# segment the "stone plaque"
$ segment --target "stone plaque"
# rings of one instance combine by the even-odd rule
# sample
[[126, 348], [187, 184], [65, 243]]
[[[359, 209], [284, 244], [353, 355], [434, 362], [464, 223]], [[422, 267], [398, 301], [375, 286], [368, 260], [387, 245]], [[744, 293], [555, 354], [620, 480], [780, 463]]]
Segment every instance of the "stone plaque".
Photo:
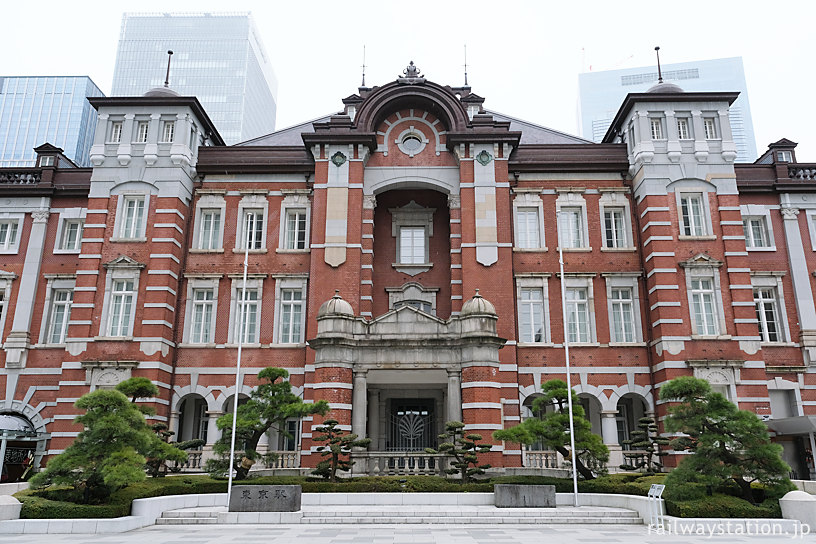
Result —
[[496, 507], [503, 508], [524, 508], [537, 507], [556, 508], [556, 501], [555, 486], [551, 485], [529, 485], [507, 484], [496, 484], [494, 487], [494, 502]]
[[301, 498], [302, 488], [298, 485], [239, 485], [233, 487], [229, 505], [229, 512], [290, 512], [301, 511]]

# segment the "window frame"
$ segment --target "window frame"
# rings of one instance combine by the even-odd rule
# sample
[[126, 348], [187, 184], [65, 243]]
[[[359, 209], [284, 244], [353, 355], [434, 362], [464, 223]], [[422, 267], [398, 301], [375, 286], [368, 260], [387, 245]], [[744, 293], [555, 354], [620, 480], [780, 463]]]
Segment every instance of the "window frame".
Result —
[[8, 225], [6, 232], [14, 231], [14, 239], [9, 242], [7, 238], [0, 243], [0, 254], [16, 254], [19, 252], [20, 244], [25, 223], [25, 213], [19, 213], [0, 212], [0, 231], [2, 231], [2, 225]]
[[[230, 315], [228, 337], [228, 343], [233, 346], [237, 346], [238, 342], [239, 334], [241, 296], [243, 285], [243, 274], [230, 275], [231, 282]], [[261, 327], [263, 315], [263, 284], [267, 274], [248, 274], [247, 279], [247, 292], [252, 291], [257, 292], [257, 298], [252, 301], [257, 307], [255, 322], [256, 326], [255, 335], [255, 342], [243, 342], [244, 347], [261, 347]]]
[[[679, 115], [675, 117], [676, 123], [677, 128], [678, 140], [693, 140], [692, 123], [690, 116], [686, 115]], [[681, 130], [681, 122], [685, 131], [685, 135], [683, 135], [683, 130]]]
[[144, 144], [148, 143], [149, 138], [150, 126], [150, 120], [138, 120], [137, 118], [135, 125], [135, 131], [134, 140], [132, 143], [140, 144]]
[[[436, 209], [423, 207], [412, 200], [409, 203], [399, 208], [389, 208], [392, 218], [392, 236], [396, 239], [395, 248], [395, 258], [392, 265], [396, 270], [413, 276], [429, 269], [434, 265], [430, 261], [430, 239], [433, 235], [433, 217]], [[402, 228], [409, 228], [422, 229], [424, 234], [423, 239], [424, 246], [423, 251], [424, 263], [402, 263]]]
[[[547, 273], [540, 274], [528, 274], [516, 276], [516, 293], [518, 328], [518, 344], [522, 346], [525, 345], [547, 345], [552, 343], [550, 324], [550, 315], [548, 286], [551, 275]], [[541, 303], [541, 340], [536, 343], [534, 335], [532, 342], [523, 341], [522, 328], [522, 308], [523, 298], [522, 294], [524, 290], [537, 290], [542, 294]]]
[[[224, 252], [224, 230], [226, 219], [226, 202], [224, 197], [225, 191], [209, 192], [204, 192], [200, 190], [196, 192], [199, 196], [195, 206], [195, 218], [190, 250], [195, 253], [202, 252]], [[217, 236], [218, 238], [218, 247], [210, 249], [201, 248], [201, 244], [203, 233], [203, 214], [208, 211], [217, 211], [220, 213], [220, 223]]]
[[259, 247], [253, 248], [249, 248], [249, 253], [263, 253], [267, 251], [267, 234], [269, 226], [268, 222], [269, 214], [269, 203], [267, 197], [267, 191], [244, 194], [238, 205], [238, 212], [236, 220], [236, 227], [235, 231], [236, 235], [233, 252], [237, 253], [241, 253], [245, 252], [244, 242], [247, 237], [246, 229], [247, 225], [246, 215], [248, 211], [260, 211], [262, 215], [262, 225], [260, 233]]
[[16, 274], [0, 270], [0, 347], [5, 339], [4, 335], [6, 319], [8, 312], [11, 295], [13, 281], [17, 278]]
[[[686, 298], [692, 338], [706, 338], [729, 339], [725, 318], [720, 274], [723, 263], [699, 254], [691, 260], [679, 263], [681, 267], [685, 269], [685, 276]], [[714, 313], [713, 319], [716, 329], [714, 334], [701, 334], [694, 313], [694, 306], [693, 295], [696, 290], [692, 289], [692, 282], [696, 279], [710, 279], [712, 283], [711, 291]]]
[[[281, 203], [279, 235], [278, 246], [276, 251], [282, 253], [306, 253], [310, 252], [311, 210], [311, 204], [307, 190], [283, 190], [284, 197]], [[305, 215], [304, 248], [288, 248], [288, 218], [290, 213], [302, 211]]]
[[[743, 229], [745, 237], [746, 249], [751, 250], [767, 250], [773, 248], [773, 244], [771, 244], [770, 230], [767, 216], [763, 215], [743, 215]], [[761, 221], [761, 235], [764, 239], [762, 244], [757, 244], [754, 238], [754, 230], [750, 223], [758, 220]]]
[[[628, 196], [628, 189], [610, 188], [600, 188], [601, 196], [599, 200], [599, 216], [601, 228], [601, 251], [636, 251], [633, 239], [633, 229], [631, 215], [631, 205]], [[608, 246], [606, 232], [606, 213], [608, 209], [618, 209], [622, 210], [623, 226], [622, 224], [623, 246]]]
[[[86, 208], [70, 208], [60, 210], [59, 215], [57, 230], [53, 252], [56, 254], [77, 254], [81, 253], [82, 241], [87, 210]], [[66, 230], [69, 225], [78, 222], [80, 225], [76, 249], [66, 249], [64, 246], [65, 242]]]
[[[120, 257], [102, 266], [107, 270], [105, 277], [105, 290], [102, 314], [100, 321], [98, 338], [103, 339], [113, 338], [127, 340], [132, 339], [135, 325], [136, 312], [138, 305], [141, 272], [145, 265], [125, 256]], [[112, 336], [112, 305], [114, 301], [114, 289], [116, 281], [133, 281], [132, 291], [133, 297], [130, 309], [129, 322], [125, 335], [119, 336]]]
[[[606, 286], [607, 308], [609, 319], [609, 345], [627, 345], [640, 344], [644, 343], [643, 327], [641, 315], [641, 305], [639, 285], [639, 280], [640, 274], [636, 273], [620, 272], [615, 273], [605, 273], [601, 275], [605, 278]], [[631, 294], [633, 340], [626, 342], [615, 337], [614, 321], [613, 317], [615, 300], [612, 295], [614, 289], [629, 289]]]
[[[679, 239], [716, 239], [712, 229], [709, 198], [709, 191], [701, 189], [689, 188], [690, 189], [677, 190], [675, 194], [679, 227]], [[686, 234], [686, 227], [691, 225], [687, 225], [686, 218], [683, 212], [683, 199], [688, 198], [699, 197], [701, 214], [700, 221], [701, 233], [695, 233], [690, 229], [693, 234]]]
[[[114, 228], [116, 236], [112, 241], [143, 242], [147, 240], [146, 236], [147, 224], [149, 213], [150, 195], [143, 192], [128, 192], [118, 195], [117, 211]], [[131, 228], [130, 232], [136, 236], [126, 236], [126, 213], [127, 203], [141, 201], [143, 205], [142, 215], [138, 230]]]
[[110, 120], [110, 127], [106, 143], [117, 144], [122, 143], [122, 138], [124, 126], [124, 123], [122, 119]]
[[702, 115], [704, 139], [708, 141], [717, 140], [721, 140], [720, 129], [717, 115], [707, 114]]
[[161, 137], [158, 143], [174, 143], [175, 139], [175, 130], [176, 120], [164, 120], [162, 122]]
[[587, 338], [584, 340], [569, 340], [570, 345], [597, 345], [597, 336], [593, 279], [596, 274], [568, 274], [564, 280], [565, 296], [567, 307], [562, 309], [563, 314], [569, 324], [569, 307], [572, 301], [569, 298], [569, 291], [582, 290], [586, 292], [586, 299], [582, 301], [586, 304], [587, 309], [586, 313], [587, 317]]
[[[591, 251], [588, 228], [587, 207], [586, 201], [583, 195], [583, 190], [566, 189], [562, 190], [556, 189], [559, 195], [556, 201], [556, 226], [558, 238], [558, 249], [562, 249], [567, 252], [572, 251], [578, 252]], [[563, 216], [561, 214], [564, 209], [571, 209], [578, 210], [578, 215], [580, 222], [580, 234], [582, 238], [580, 241], [583, 245], [575, 246], [567, 246], [563, 244], [563, 238], [564, 230], [562, 227]]]
[[[184, 345], [188, 347], [211, 347], [216, 345], [217, 322], [218, 318], [219, 288], [222, 274], [185, 274], [184, 276], [187, 281], [185, 303], [185, 314], [183, 336]], [[209, 342], [194, 342], [194, 325], [196, 301], [195, 291], [212, 290], [213, 296], [211, 301], [212, 311], [212, 318], [208, 330]]]
[[648, 115], [650, 140], [655, 141], [666, 141], [666, 132], [664, 124], [665, 117], [661, 115], [653, 115]]
[[[543, 203], [538, 190], [534, 192], [519, 192], [513, 201], [514, 235], [514, 251], [526, 252], [539, 251], [547, 251], [545, 231], [543, 217]], [[536, 213], [535, 222], [537, 229], [537, 233], [538, 241], [537, 245], [522, 246], [522, 228], [520, 220], [521, 210]]]
[[[783, 282], [782, 279], [785, 275], [785, 271], [752, 271], [751, 276], [751, 283], [754, 292], [759, 289], [770, 289], [774, 292], [775, 309], [777, 317], [779, 340], [775, 341], [770, 341], [762, 334], [762, 330], [759, 322], [757, 323], [760, 342], [763, 346], [764, 344], [773, 345], [788, 344], [792, 342], [790, 326], [785, 301]], [[753, 292], [753, 298], [756, 306], [756, 296]]]
[[[306, 308], [307, 300], [307, 285], [308, 275], [280, 275], [275, 277], [275, 310], [273, 322], [273, 344], [290, 346], [305, 345]], [[284, 318], [286, 305], [293, 306], [297, 305], [301, 308], [297, 323], [293, 320], [290, 326], [296, 324], [299, 331], [297, 338], [293, 338], [291, 333], [288, 338], [284, 338]], [[285, 292], [299, 292], [301, 297], [299, 303], [288, 304], [284, 297]], [[283, 341], [293, 339], [297, 341]]]

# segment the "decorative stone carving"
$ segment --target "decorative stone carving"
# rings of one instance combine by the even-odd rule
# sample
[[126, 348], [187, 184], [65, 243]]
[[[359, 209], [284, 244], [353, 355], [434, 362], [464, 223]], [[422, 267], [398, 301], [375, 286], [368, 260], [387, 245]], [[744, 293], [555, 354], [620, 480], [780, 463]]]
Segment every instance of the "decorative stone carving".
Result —
[[784, 207], [780, 209], [784, 220], [796, 220], [799, 213], [799, 209], [791, 207]]
[[448, 194], [448, 203], [449, 209], [460, 209], [461, 205], [460, 195]]
[[132, 374], [132, 370], [138, 366], [138, 361], [82, 361], [82, 365], [86, 372], [86, 384], [89, 385], [92, 391], [98, 389], [112, 389], [119, 383], [130, 378]]
[[32, 212], [32, 219], [34, 223], [46, 223], [50, 215], [50, 211], [46, 210], [37, 210]]
[[376, 201], [376, 195], [363, 195], [363, 208], [372, 210], [376, 208], [377, 199]]

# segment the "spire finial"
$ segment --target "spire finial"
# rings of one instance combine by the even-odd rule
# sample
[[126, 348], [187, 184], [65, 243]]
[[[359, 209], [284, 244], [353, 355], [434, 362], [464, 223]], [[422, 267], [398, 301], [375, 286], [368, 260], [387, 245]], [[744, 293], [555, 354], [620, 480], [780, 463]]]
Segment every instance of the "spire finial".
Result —
[[464, 45], [464, 86], [468, 88], [467, 65], [467, 47], [465, 43]]
[[169, 78], [170, 68], [171, 58], [173, 54], [173, 50], [169, 50], [167, 51], [168, 57], [168, 61], [166, 74], [166, 78], [164, 83], [164, 87], [169, 87]]
[[657, 58], [658, 76], [658, 84], [663, 83], [663, 81], [660, 62], [659, 53], [660, 48], [661, 47], [657, 46], [653, 49], [655, 49]]
[[366, 47], [364, 43], [363, 48], [363, 54], [362, 75], [362, 80], [361, 87], [365, 87], [366, 86], [365, 81], [365, 71], [366, 67], [365, 60], [365, 53]]

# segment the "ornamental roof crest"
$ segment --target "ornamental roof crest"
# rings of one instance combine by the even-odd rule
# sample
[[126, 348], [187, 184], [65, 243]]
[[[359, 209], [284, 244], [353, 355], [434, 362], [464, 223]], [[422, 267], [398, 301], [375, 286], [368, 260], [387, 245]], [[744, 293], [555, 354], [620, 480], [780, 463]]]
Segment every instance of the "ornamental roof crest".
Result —
[[425, 81], [424, 75], [420, 73], [419, 69], [415, 66], [413, 61], [410, 61], [409, 64], [403, 72], [403, 76], [398, 76], [397, 82], [401, 84], [424, 84], [426, 80]]

